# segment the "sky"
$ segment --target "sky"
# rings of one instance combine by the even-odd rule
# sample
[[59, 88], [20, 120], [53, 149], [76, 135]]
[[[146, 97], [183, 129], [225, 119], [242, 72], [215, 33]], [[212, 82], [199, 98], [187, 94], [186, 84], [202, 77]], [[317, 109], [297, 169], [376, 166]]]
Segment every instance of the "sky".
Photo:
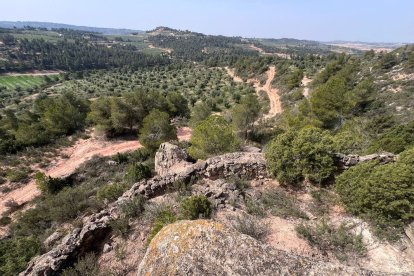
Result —
[[179, 29], [196, 31], [207, 34], [264, 38], [292, 38], [325, 41], [340, 40], [374, 42], [414, 42], [414, 0], [408, 0], [226, 0], [150, 0], [146, 1], [138, 0], [0, 0], [0, 21], [36, 21], [62, 23], [86, 26], [124, 28], [143, 30], [149, 30], [159, 26], [166, 26]]

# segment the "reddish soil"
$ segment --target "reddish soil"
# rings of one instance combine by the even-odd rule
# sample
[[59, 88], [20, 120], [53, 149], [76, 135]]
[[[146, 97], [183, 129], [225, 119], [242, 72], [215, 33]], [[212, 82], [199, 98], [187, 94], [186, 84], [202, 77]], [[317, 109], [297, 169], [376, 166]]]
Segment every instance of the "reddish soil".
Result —
[[[276, 70], [274, 66], [271, 66], [267, 72], [267, 80], [263, 87], [258, 79], [250, 79], [246, 82], [253, 83], [255, 89], [257, 94], [262, 90], [266, 92], [269, 98], [270, 102], [270, 108], [269, 113], [265, 115], [265, 118], [269, 118], [273, 117], [278, 114], [283, 112], [282, 104], [280, 100], [279, 91], [277, 88], [272, 87], [272, 82], [276, 74]], [[239, 83], [244, 81], [235, 74], [234, 70], [227, 67], [225, 68], [230, 77], [232, 77], [233, 81]]]
[[302, 80], [302, 86], [304, 87], [303, 94], [304, 97], [307, 98], [309, 97], [310, 91], [309, 85], [312, 81], [313, 80], [307, 77], [305, 75]]
[[[51, 161], [49, 167], [44, 170], [45, 174], [52, 177], [64, 177], [73, 173], [80, 165], [89, 160], [94, 156], [111, 156], [117, 153], [122, 153], [132, 151], [142, 147], [142, 145], [136, 140], [131, 141], [119, 140], [112, 140], [108, 141], [95, 137], [87, 139], [80, 139], [72, 146], [61, 150], [61, 155], [66, 157]], [[35, 181], [31, 180], [28, 184], [4, 194], [0, 194], [0, 215], [8, 209], [5, 206], [6, 202], [13, 200], [20, 204], [25, 204], [41, 193], [37, 188]], [[178, 141], [189, 141], [192, 132], [190, 128], [184, 127], [177, 130]]]
[[231, 69], [227, 67], [225, 67], [226, 70], [229, 76], [232, 77], [233, 81], [237, 83], [243, 83], [243, 80], [235, 74], [235, 73], [234, 69]]
[[270, 102], [270, 109], [267, 115], [265, 115], [265, 118], [269, 118], [273, 117], [278, 114], [283, 112], [283, 109], [281, 103], [279, 94], [279, 90], [273, 87], [272, 86], [271, 84], [275, 76], [276, 72], [275, 67], [271, 66], [267, 72], [267, 79], [266, 83], [262, 86], [260, 85], [260, 81], [256, 79], [252, 79], [248, 80], [249, 83], [253, 83], [254, 86], [256, 90], [256, 93], [258, 93], [262, 90], [266, 92], [269, 98]]
[[190, 141], [192, 134], [192, 129], [188, 127], [180, 127], [182, 128], [178, 128], [177, 133], [177, 137], [179, 141], [183, 141], [187, 142]]

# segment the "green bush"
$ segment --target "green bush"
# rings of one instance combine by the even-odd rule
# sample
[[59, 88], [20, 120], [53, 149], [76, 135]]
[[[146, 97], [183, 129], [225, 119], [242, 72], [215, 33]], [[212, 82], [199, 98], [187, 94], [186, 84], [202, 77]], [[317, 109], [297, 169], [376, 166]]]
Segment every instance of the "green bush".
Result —
[[130, 153], [129, 157], [130, 161], [135, 162], [143, 162], [147, 160], [151, 155], [151, 153], [148, 149], [144, 148], [141, 148], [137, 150]]
[[0, 275], [8, 276], [12, 276], [17, 275], [26, 268], [27, 264], [34, 256], [38, 255], [41, 251], [41, 244], [39, 240], [33, 237], [16, 237], [11, 239], [4, 239], [0, 241]]
[[10, 224], [12, 220], [10, 217], [6, 216], [2, 217], [0, 219], [0, 226], [6, 226]]
[[120, 206], [123, 213], [127, 218], [138, 217], [143, 213], [144, 209], [145, 199], [141, 196], [137, 196], [132, 199], [125, 202]]
[[148, 245], [151, 241], [162, 228], [166, 225], [173, 223], [177, 220], [176, 216], [173, 212], [166, 209], [161, 211], [160, 211], [155, 218], [152, 229], [151, 230], [149, 236], [147, 240]]
[[406, 150], [400, 154], [398, 162], [401, 163], [414, 167], [414, 147]]
[[191, 140], [191, 145], [188, 150], [189, 154], [194, 158], [199, 159], [204, 159], [211, 156], [236, 151], [239, 147], [239, 141], [232, 126], [222, 117], [216, 116], [211, 116], [199, 123], [194, 129]]
[[268, 189], [264, 192], [260, 201], [263, 206], [265, 210], [270, 210], [271, 214], [277, 216], [284, 218], [292, 217], [299, 218], [308, 219], [308, 215], [299, 209], [296, 199], [292, 196], [286, 193], [283, 189], [279, 188], [274, 189]]
[[411, 122], [405, 125], [398, 125], [393, 127], [382, 135], [377, 139], [373, 141], [368, 150], [371, 153], [375, 152], [384, 151], [391, 152], [397, 154], [409, 148], [414, 146], [414, 122]]
[[289, 131], [276, 137], [268, 146], [266, 152], [266, 158], [269, 171], [274, 175], [281, 184], [295, 184], [307, 178], [312, 182], [320, 183], [332, 176], [336, 168], [332, 156], [333, 147], [332, 146], [332, 139], [328, 132], [312, 127], [306, 127], [299, 131]]
[[97, 256], [92, 253], [89, 253], [84, 256], [78, 259], [78, 260], [74, 266], [70, 268], [65, 269], [63, 272], [63, 276], [94, 276], [99, 275], [100, 270], [99, 269], [98, 260]]
[[128, 154], [124, 153], [119, 153], [119, 151], [114, 157], [113, 155], [112, 160], [119, 164], [125, 163], [129, 161], [129, 157]]
[[104, 186], [101, 187], [97, 192], [97, 199], [101, 201], [107, 201], [111, 202], [116, 200], [117, 199], [123, 194], [126, 189], [126, 185], [124, 184], [118, 183], [114, 183], [112, 184], [108, 184]]
[[149, 167], [144, 164], [140, 163], [136, 163], [128, 166], [127, 171], [125, 175], [125, 180], [129, 182], [130, 183], [135, 183], [147, 178], [151, 177], [151, 171]]
[[43, 173], [41, 172], [37, 172], [35, 176], [36, 183], [38, 187], [41, 191], [42, 193], [46, 193], [55, 194], [62, 190], [64, 188], [71, 185], [70, 181], [69, 181], [65, 179], [57, 178], [53, 178], [49, 176], [47, 176]]
[[232, 226], [238, 231], [243, 234], [245, 234], [254, 238], [258, 240], [262, 240], [266, 237], [269, 232], [269, 225], [262, 220], [259, 219], [255, 217], [246, 215], [242, 215], [236, 217], [232, 219]]
[[17, 183], [18, 182], [23, 182], [27, 180], [29, 176], [30, 171], [32, 171], [28, 168], [24, 167], [20, 168], [14, 169], [10, 169], [6, 170], [6, 178], [11, 182]]
[[356, 235], [351, 232], [351, 227], [344, 223], [341, 223], [339, 227], [335, 227], [329, 224], [325, 221], [313, 225], [309, 224], [308, 225], [302, 224], [298, 225], [295, 230], [298, 234], [306, 239], [311, 245], [316, 247], [325, 254], [329, 252], [333, 253], [339, 260], [345, 260], [352, 254], [358, 256], [363, 256], [366, 252], [366, 248], [362, 240], [362, 234]]
[[403, 153], [400, 161], [384, 165], [380, 165], [374, 161], [360, 164], [347, 170], [338, 177], [335, 186], [336, 190], [345, 206], [347, 210], [353, 214], [368, 218], [374, 222], [378, 229], [383, 228], [383, 231], [379, 232], [390, 238], [396, 235], [389, 236], [386, 232], [400, 228], [414, 219], [414, 170], [412, 164], [414, 150], [409, 150]]
[[153, 109], [143, 121], [143, 126], [140, 130], [139, 140], [145, 147], [152, 151], [156, 151], [162, 143], [172, 140], [176, 140], [176, 131], [175, 127], [171, 125], [168, 113], [162, 112], [157, 109]]
[[200, 218], [209, 218], [211, 214], [212, 210], [211, 204], [207, 197], [200, 195], [196, 196], [193, 196], [186, 198], [182, 201], [180, 205], [181, 209], [181, 214], [184, 219], [190, 219], [192, 220]]
[[126, 238], [128, 235], [130, 231], [130, 227], [129, 223], [128, 218], [124, 217], [123, 218], [119, 218], [110, 222], [111, 229], [119, 236]]

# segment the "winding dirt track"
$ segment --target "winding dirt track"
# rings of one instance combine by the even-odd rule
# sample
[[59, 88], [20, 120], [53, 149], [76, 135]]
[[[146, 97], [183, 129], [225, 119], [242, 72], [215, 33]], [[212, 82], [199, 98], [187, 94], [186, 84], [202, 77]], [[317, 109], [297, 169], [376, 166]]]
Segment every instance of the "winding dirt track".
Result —
[[[279, 90], [271, 85], [276, 73], [276, 70], [274, 66], [271, 66], [267, 72], [267, 79], [266, 83], [261, 87], [259, 79], [249, 79], [246, 83], [253, 83], [255, 89], [257, 94], [262, 90], [266, 92], [270, 101], [270, 109], [268, 113], [263, 117], [268, 118], [274, 117], [274, 116], [283, 112], [283, 110], [279, 94]], [[239, 83], [244, 81], [235, 74], [234, 70], [227, 67], [225, 68], [227, 73], [234, 79], [232, 80]]]
[[307, 77], [305, 75], [302, 80], [302, 86], [304, 87], [303, 94], [303, 95], [305, 98], [309, 98], [310, 94], [310, 90], [309, 85], [312, 81], [313, 80]]
[[[111, 156], [120, 153], [129, 152], [140, 148], [143, 146], [136, 140], [131, 141], [119, 140], [107, 141], [93, 137], [85, 140], [83, 139], [78, 140], [73, 146], [63, 149], [61, 153], [69, 158], [60, 158], [51, 162], [48, 169], [44, 170], [45, 174], [52, 177], [64, 177], [73, 173], [80, 165], [89, 160], [94, 156]], [[0, 214], [4, 213], [7, 209], [6, 204], [8, 201], [13, 200], [20, 204], [24, 204], [30, 201], [40, 193], [34, 180], [31, 180], [29, 183], [6, 194], [0, 195]], [[177, 130], [178, 141], [188, 141], [191, 137], [192, 130], [187, 127], [182, 127]]]

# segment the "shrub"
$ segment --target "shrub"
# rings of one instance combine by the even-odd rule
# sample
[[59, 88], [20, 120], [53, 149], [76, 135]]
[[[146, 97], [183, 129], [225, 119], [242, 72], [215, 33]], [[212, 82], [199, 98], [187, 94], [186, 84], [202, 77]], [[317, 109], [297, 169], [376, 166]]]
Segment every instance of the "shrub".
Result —
[[99, 275], [99, 270], [98, 259], [95, 254], [91, 253], [89, 253], [84, 256], [78, 259], [77, 263], [72, 267], [68, 268], [63, 271], [63, 276], [92, 276]]
[[101, 187], [97, 192], [97, 199], [101, 201], [107, 201], [111, 202], [116, 200], [117, 199], [122, 195], [126, 188], [124, 184], [118, 183], [114, 183], [112, 184], [108, 184], [104, 186]]
[[128, 218], [119, 218], [110, 222], [110, 225], [113, 231], [118, 235], [124, 238], [125, 238], [128, 236], [130, 229]]
[[232, 218], [232, 226], [238, 231], [243, 234], [249, 235], [250, 236], [258, 240], [262, 240], [266, 237], [269, 232], [269, 225], [263, 221], [255, 217], [246, 215], [242, 215], [234, 218]]
[[125, 175], [125, 180], [126, 180], [130, 183], [135, 183], [147, 178], [151, 177], [151, 171], [149, 167], [144, 164], [140, 163], [130, 164]]
[[414, 147], [406, 150], [400, 154], [398, 162], [401, 163], [414, 167]]
[[266, 152], [266, 158], [269, 170], [282, 184], [295, 184], [304, 179], [319, 183], [331, 177], [335, 170], [334, 161], [331, 155], [333, 150], [331, 137], [326, 131], [313, 127], [306, 127], [299, 131], [289, 131], [276, 137], [268, 146]]
[[188, 150], [189, 154], [196, 159], [204, 159], [211, 156], [236, 151], [239, 147], [239, 141], [232, 126], [222, 117], [216, 116], [211, 116], [199, 123], [194, 129], [191, 140], [191, 145]]
[[112, 160], [119, 164], [125, 163], [128, 162], [129, 158], [128, 159], [128, 154], [123, 153], [119, 153], [119, 152], [114, 156], [113, 155]]
[[17, 275], [26, 268], [27, 264], [34, 256], [38, 255], [41, 251], [41, 245], [40, 241], [33, 237], [15, 237], [11, 239], [4, 239], [0, 241], [0, 274], [7, 276]]
[[150, 157], [151, 153], [148, 149], [144, 148], [141, 148], [135, 151], [130, 154], [130, 160], [133, 162], [143, 162], [147, 160]]
[[289, 195], [284, 191], [280, 188], [276, 188], [274, 189], [269, 189], [264, 192], [261, 199], [261, 203], [265, 209], [270, 211], [273, 215], [278, 216], [283, 218], [294, 217], [308, 219], [307, 215], [297, 207], [297, 203], [294, 197]]
[[211, 214], [212, 210], [210, 201], [205, 196], [199, 195], [197, 196], [193, 196], [186, 198], [182, 201], [180, 206], [181, 208], [181, 213], [183, 217], [183, 218], [192, 220], [200, 218], [209, 218]]
[[41, 191], [42, 193], [46, 193], [55, 194], [60, 191], [64, 188], [71, 185], [70, 181], [69, 181], [65, 179], [57, 178], [53, 178], [49, 176], [47, 176], [43, 173], [41, 172], [37, 172], [35, 176], [36, 183], [38, 187]]
[[246, 198], [245, 200], [245, 204], [247, 213], [253, 215], [261, 217], [263, 217], [266, 215], [266, 211], [262, 203], [257, 200], [249, 198]]
[[313, 200], [311, 204], [310, 203], [310, 208], [312, 213], [317, 216], [322, 216], [329, 213], [331, 205], [333, 205], [337, 199], [336, 195], [325, 189], [319, 189], [317, 190], [313, 190], [310, 192], [310, 196], [311, 194]]
[[120, 206], [123, 213], [127, 218], [136, 217], [138, 217], [143, 213], [144, 209], [145, 199], [141, 196], [137, 196], [132, 199], [125, 202]]
[[12, 169], [8, 169], [6, 172], [6, 178], [11, 182], [17, 183], [18, 182], [23, 182], [27, 180], [29, 176], [30, 170], [29, 168], [23, 167], [22, 168]]
[[6, 216], [2, 217], [0, 219], [0, 226], [6, 226], [10, 224], [12, 220], [10, 217]]
[[244, 191], [250, 187], [250, 185], [248, 181], [237, 176], [233, 176], [228, 179], [228, 180], [231, 184], [235, 185], [236, 189], [243, 193]]
[[148, 245], [151, 241], [162, 228], [166, 225], [173, 223], [177, 220], [176, 216], [173, 212], [166, 209], [161, 211], [160, 211], [155, 218], [155, 219], [154, 223], [147, 240]]
[[371, 144], [368, 150], [370, 152], [375, 152], [384, 151], [391, 152], [397, 154], [413, 146], [414, 146], [414, 122], [411, 122], [405, 125], [398, 125], [393, 127], [382, 135]]
[[363, 256], [366, 252], [366, 248], [362, 240], [362, 235], [360, 234], [356, 235], [351, 232], [352, 227], [342, 222], [339, 227], [336, 228], [325, 221], [313, 225], [307, 224], [309, 225], [302, 224], [298, 225], [295, 230], [301, 236], [307, 240], [311, 245], [316, 247], [324, 253], [322, 254], [333, 253], [339, 260], [345, 260], [352, 254], [359, 256]]
[[[414, 170], [412, 164], [403, 163], [412, 161], [413, 151], [410, 150], [402, 154], [402, 160], [397, 162], [384, 165], [380, 165], [375, 162], [371, 162], [363, 163], [351, 168], [340, 175], [337, 179], [335, 186], [336, 190], [345, 206], [347, 210], [353, 214], [366, 217], [374, 222], [378, 229], [383, 228], [383, 231], [377, 232], [382, 236], [393, 239], [397, 237], [392, 232], [414, 219]], [[391, 230], [390, 235], [386, 233]]]

